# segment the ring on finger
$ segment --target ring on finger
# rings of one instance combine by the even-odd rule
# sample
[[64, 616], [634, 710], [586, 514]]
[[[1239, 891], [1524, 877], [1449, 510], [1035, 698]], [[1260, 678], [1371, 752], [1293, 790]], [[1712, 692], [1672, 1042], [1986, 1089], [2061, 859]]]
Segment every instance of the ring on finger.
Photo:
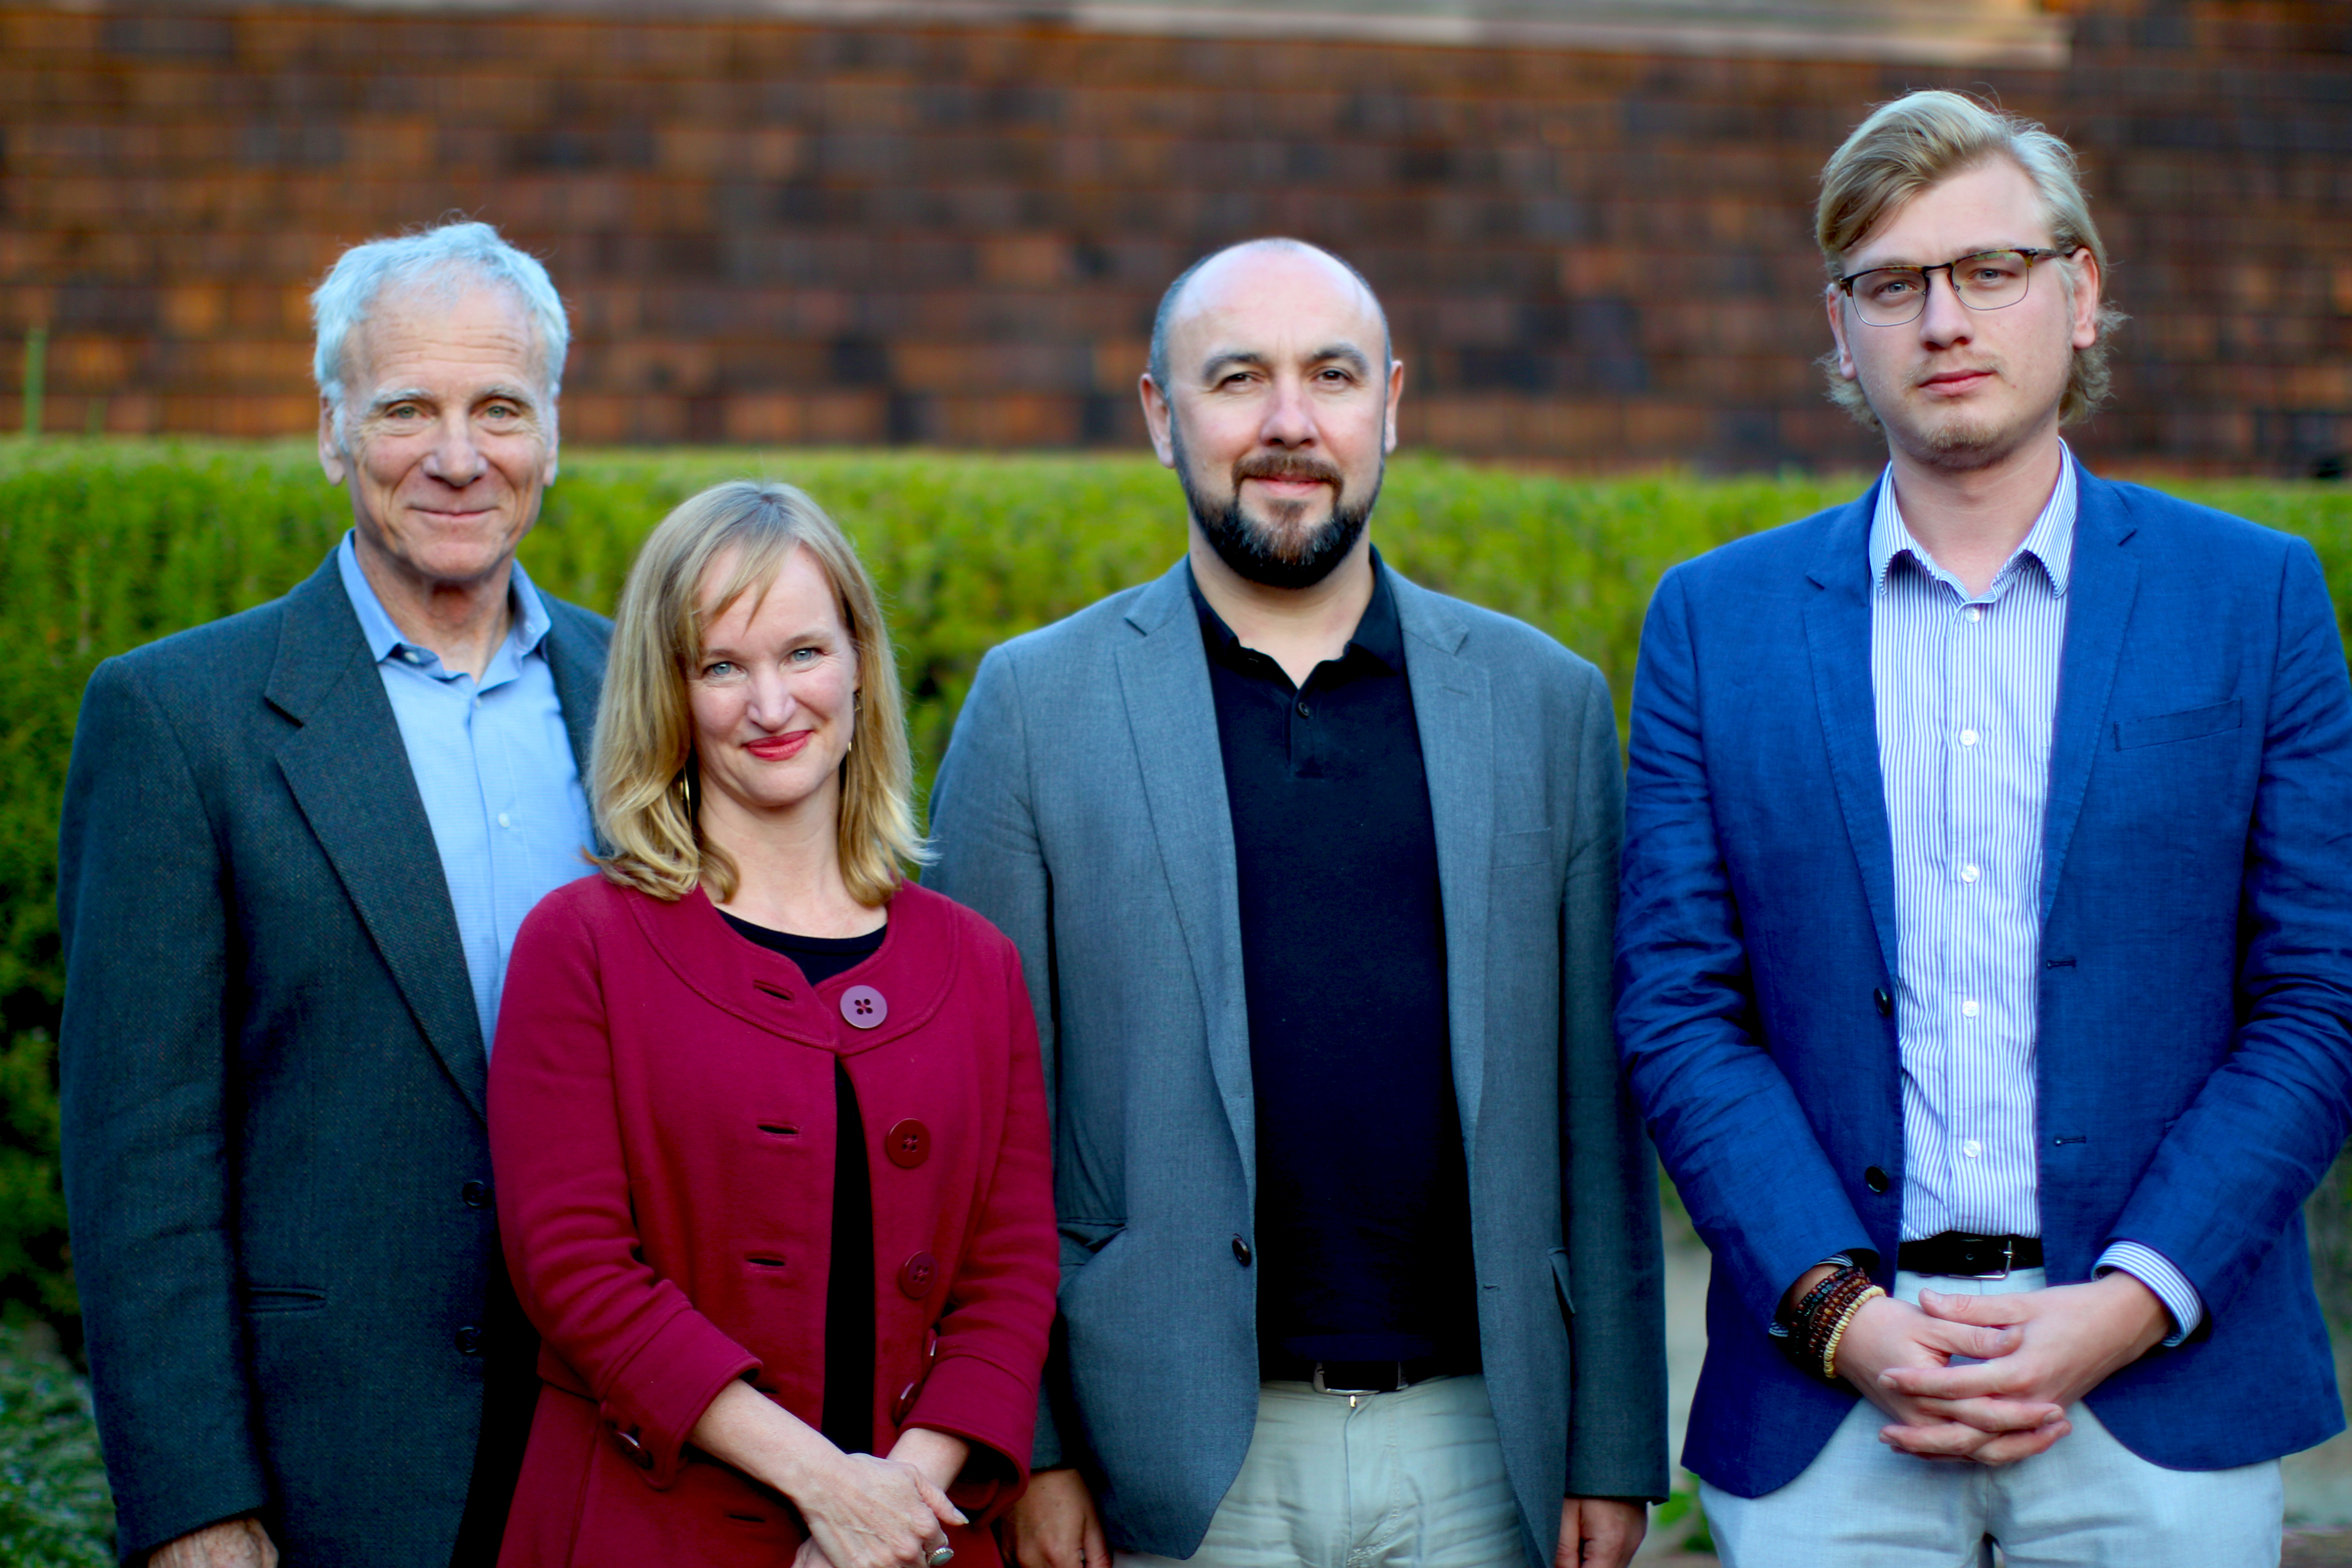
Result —
[[954, 1550], [950, 1546], [943, 1544], [929, 1552], [926, 1559], [927, 1568], [944, 1568], [955, 1556]]

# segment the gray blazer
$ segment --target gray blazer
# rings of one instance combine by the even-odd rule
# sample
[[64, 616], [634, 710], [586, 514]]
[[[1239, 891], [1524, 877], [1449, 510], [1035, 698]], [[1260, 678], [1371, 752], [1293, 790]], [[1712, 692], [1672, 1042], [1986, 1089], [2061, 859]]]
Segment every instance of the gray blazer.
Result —
[[[1115, 1546], [1181, 1558], [1195, 1551], [1251, 1442], [1258, 1384], [1253, 1241], [1255, 1137], [1233, 839], [1204, 647], [1181, 563], [1160, 578], [991, 651], [961, 712], [931, 805], [940, 858], [928, 882], [995, 921], [1020, 948], [1045, 1048], [1064, 1262], [1060, 1342], [1035, 1462], [1080, 1464], [1091, 1472]], [[1623, 780], [1609, 691], [1597, 669], [1526, 625], [1415, 587], [1392, 574], [1434, 820], [1446, 932], [1451, 1046], [1470, 1176], [1484, 1365], [1533, 1564], [1549, 1564], [1564, 1495], [1662, 1496], [1667, 1491], [1659, 1247], [1653, 1159], [1621, 1083], [1611, 1030], [1610, 963]]]
[[[496, 1233], [483, 1109], [487, 1060], [446, 879], [394, 714], [332, 560], [283, 598], [104, 662], [89, 683], [75, 736], [61, 834], [60, 906], [68, 981], [61, 1047], [65, 1183], [100, 1430], [125, 1557], [225, 1517], [259, 1510], [292, 1567], [409, 1568], [451, 1562], [466, 1521], [467, 1560], [494, 1550], [536, 1390], [535, 1342], [511, 1301]], [[576, 757], [585, 765], [610, 624], [551, 598], [546, 648]]]

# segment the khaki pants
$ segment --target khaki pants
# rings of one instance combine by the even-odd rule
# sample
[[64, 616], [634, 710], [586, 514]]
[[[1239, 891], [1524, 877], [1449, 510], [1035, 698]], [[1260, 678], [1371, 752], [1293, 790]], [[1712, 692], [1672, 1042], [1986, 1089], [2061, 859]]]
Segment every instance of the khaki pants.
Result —
[[[1529, 1554], [1482, 1375], [1439, 1378], [1396, 1392], [1351, 1397], [1317, 1393], [1305, 1383], [1264, 1383], [1253, 1440], [1242, 1469], [1213, 1517], [1205, 1540], [1185, 1568], [1525, 1568]], [[1177, 1560], [1118, 1552], [1115, 1568], [1177, 1568]]]

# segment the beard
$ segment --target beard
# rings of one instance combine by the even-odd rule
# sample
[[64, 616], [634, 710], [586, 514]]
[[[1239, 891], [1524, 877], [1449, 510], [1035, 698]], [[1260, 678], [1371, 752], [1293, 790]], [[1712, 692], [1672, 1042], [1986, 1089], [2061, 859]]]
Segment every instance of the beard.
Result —
[[[1196, 487], [1180, 431], [1171, 429], [1176, 471], [1192, 514], [1223, 563], [1243, 579], [1268, 587], [1300, 590], [1323, 581], [1348, 555], [1365, 533], [1384, 475], [1384, 457], [1367, 492], [1360, 499], [1349, 496], [1339, 469], [1319, 458], [1280, 452], [1255, 452], [1234, 464], [1231, 489], [1222, 502], [1204, 495]], [[1318, 481], [1330, 487], [1333, 497], [1329, 511], [1319, 521], [1308, 521], [1305, 502], [1276, 502], [1271, 521], [1253, 518], [1242, 510], [1241, 482], [1252, 478]]]

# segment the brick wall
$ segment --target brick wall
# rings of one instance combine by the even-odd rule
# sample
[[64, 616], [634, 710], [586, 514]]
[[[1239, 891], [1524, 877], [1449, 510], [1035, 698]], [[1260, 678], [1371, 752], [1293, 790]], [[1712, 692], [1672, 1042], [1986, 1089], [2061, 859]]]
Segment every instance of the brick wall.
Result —
[[722, 18], [656, 23], [583, 16], [0, 5], [0, 430], [17, 428], [26, 331], [47, 326], [47, 428], [270, 435], [310, 428], [306, 290], [343, 245], [462, 208], [544, 256], [576, 315], [563, 426], [573, 442], [899, 442], [1026, 447], [1139, 442], [1132, 386], [1158, 290], [1203, 248], [1255, 232], [1295, 232], [1349, 255], [1384, 293], [1410, 369], [1406, 440], [1461, 453], [1594, 468], [1678, 462], [1717, 468], [1861, 463], [1873, 447], [1821, 398], [1811, 358], [1824, 346], [1807, 209], [1819, 163], [1869, 104], [1915, 85], [1983, 87], [2069, 136], [2082, 152], [2126, 310], [2116, 405], [2078, 439], [2096, 459], [2130, 466], [2304, 473], [2352, 451], [2352, 10], [2342, 5], [2082, 0], [2069, 66], [2038, 70], [1109, 36], [1040, 27], [865, 27]]

